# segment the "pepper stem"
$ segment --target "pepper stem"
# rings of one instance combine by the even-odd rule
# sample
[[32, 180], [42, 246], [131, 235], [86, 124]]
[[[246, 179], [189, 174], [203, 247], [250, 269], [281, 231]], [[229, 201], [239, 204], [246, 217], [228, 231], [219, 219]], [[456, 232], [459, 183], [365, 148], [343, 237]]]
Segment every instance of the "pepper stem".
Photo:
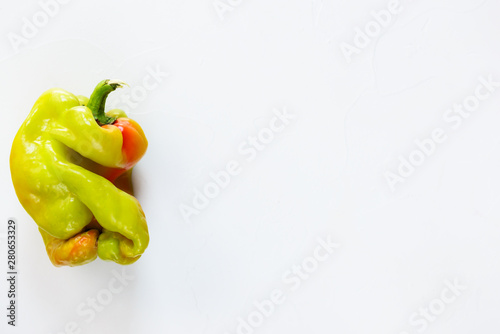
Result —
[[95, 120], [101, 125], [112, 124], [116, 119], [116, 117], [108, 117], [105, 113], [105, 103], [108, 95], [117, 88], [120, 88], [127, 84], [121, 81], [117, 80], [111, 80], [107, 79], [102, 81], [97, 85], [89, 99], [87, 106], [92, 112]]

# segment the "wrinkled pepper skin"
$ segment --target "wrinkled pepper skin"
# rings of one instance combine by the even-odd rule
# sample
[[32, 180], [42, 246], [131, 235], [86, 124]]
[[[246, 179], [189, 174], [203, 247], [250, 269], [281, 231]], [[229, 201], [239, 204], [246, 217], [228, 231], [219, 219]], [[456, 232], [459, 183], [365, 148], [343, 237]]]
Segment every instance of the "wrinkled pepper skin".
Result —
[[139, 203], [133, 195], [131, 180], [132, 167], [141, 159], [147, 148], [147, 140], [141, 128], [135, 121], [128, 119], [123, 111], [113, 110], [104, 115], [104, 105], [107, 95], [124, 83], [106, 80], [99, 84], [89, 100], [60, 89], [50, 89], [39, 98], [19, 130], [13, 142], [10, 159], [11, 176], [19, 201], [37, 224], [50, 259], [55, 266], [76, 266], [91, 262], [98, 256], [104, 260], [110, 260], [120, 264], [130, 264], [138, 260], [148, 246], [149, 236], [145, 215]]

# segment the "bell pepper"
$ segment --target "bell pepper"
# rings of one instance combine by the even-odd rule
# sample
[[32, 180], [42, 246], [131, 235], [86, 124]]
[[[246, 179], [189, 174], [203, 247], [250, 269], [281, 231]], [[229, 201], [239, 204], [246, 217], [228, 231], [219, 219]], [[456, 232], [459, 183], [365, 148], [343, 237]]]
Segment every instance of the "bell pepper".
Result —
[[14, 138], [10, 158], [10, 167], [13, 184], [20, 203], [37, 224], [50, 259], [55, 266], [74, 266], [86, 264], [98, 257], [121, 264], [130, 264], [138, 260], [148, 246], [149, 236], [145, 215], [140, 204], [134, 196], [131, 179], [132, 169], [145, 153], [148, 143], [141, 127], [121, 110], [117, 109], [104, 113], [107, 95], [125, 83], [115, 80], [105, 80], [99, 83], [90, 97], [76, 96], [62, 89], [56, 88], [48, 90], [39, 98]]

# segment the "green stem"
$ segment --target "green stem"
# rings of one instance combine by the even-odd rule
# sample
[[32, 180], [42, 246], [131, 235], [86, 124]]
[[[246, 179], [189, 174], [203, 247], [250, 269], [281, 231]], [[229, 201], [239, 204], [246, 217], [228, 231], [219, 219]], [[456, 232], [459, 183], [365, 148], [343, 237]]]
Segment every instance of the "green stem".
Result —
[[92, 112], [95, 119], [100, 125], [111, 124], [116, 120], [116, 117], [110, 117], [106, 116], [105, 111], [105, 103], [108, 95], [117, 88], [120, 88], [127, 84], [121, 81], [115, 80], [111, 80], [107, 79], [102, 81], [97, 85], [89, 99], [87, 106]]

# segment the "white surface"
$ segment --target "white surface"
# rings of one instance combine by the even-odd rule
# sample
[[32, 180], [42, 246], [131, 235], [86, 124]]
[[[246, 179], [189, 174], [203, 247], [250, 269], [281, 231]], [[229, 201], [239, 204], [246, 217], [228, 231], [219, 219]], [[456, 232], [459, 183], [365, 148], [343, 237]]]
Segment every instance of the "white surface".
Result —
[[[2, 310], [1, 333], [68, 333], [73, 321], [81, 333], [345, 333], [493, 333], [499, 331], [500, 293], [500, 209], [500, 89], [489, 96], [457, 129], [443, 119], [447, 110], [476, 92], [480, 76], [500, 81], [499, 3], [492, 0], [401, 0], [399, 13], [348, 63], [339, 45], [353, 42], [356, 26], [363, 28], [373, 20], [370, 12], [388, 8], [390, 1], [305, 0], [231, 1], [235, 7], [221, 20], [211, 1], [94, 1], [72, 1], [60, 6], [56, 14], [15, 53], [7, 34], [21, 34], [24, 16], [29, 20], [42, 10], [37, 1], [3, 2], [0, 6], [0, 73], [2, 222], [0, 232], [6, 232], [7, 217], [15, 217], [19, 226], [18, 328], [8, 327]], [[52, 86], [88, 96], [97, 82], [105, 78], [119, 78], [132, 86], [112, 94], [115, 102], [143, 83], [151, 70], [169, 73], [133, 108], [121, 105], [144, 128], [151, 146], [135, 170], [136, 193], [147, 215], [152, 242], [141, 260], [125, 270], [134, 278], [89, 322], [87, 298], [103, 297], [119, 266], [98, 260], [80, 268], [54, 268], [48, 260], [35, 224], [20, 206], [10, 180], [8, 157], [13, 137], [39, 95]], [[241, 173], [188, 224], [179, 211], [181, 204], [191, 205], [195, 190], [203, 188], [215, 173], [234, 160], [240, 163]], [[426, 139], [440, 127], [447, 137], [412, 175], [392, 191], [383, 173], [397, 171], [399, 155], [407, 158], [418, 148], [413, 141]], [[275, 108], [286, 109], [297, 117], [249, 163], [238, 149], [246, 140], [268, 126]], [[328, 237], [341, 245], [297, 288], [288, 270], [295, 264], [310, 263], [319, 239]], [[269, 298], [276, 288], [286, 296], [259, 328], [238, 332], [238, 317], [256, 316], [254, 302]], [[431, 322], [418, 314], [420, 308], [438, 307], [451, 298], [445, 280], [467, 286]], [[0, 299], [5, 310], [7, 281], [0, 279]], [[0, 265], [6, 267], [6, 249], [2, 239]]]

